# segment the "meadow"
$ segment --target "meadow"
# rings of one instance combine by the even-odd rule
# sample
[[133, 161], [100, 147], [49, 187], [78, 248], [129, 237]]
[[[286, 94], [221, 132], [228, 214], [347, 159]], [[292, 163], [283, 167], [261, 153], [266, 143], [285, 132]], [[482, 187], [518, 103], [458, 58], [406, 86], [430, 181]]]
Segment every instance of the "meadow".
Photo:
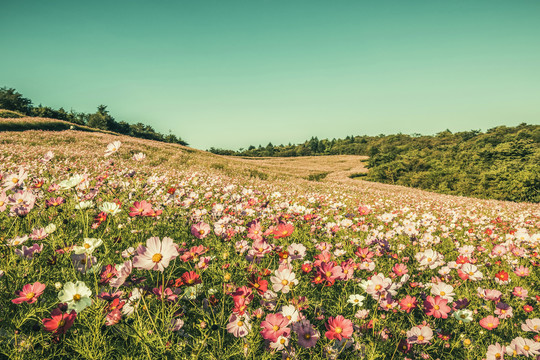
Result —
[[65, 131], [0, 131], [0, 356], [11, 359], [489, 359], [537, 358], [540, 353], [540, 205], [467, 198], [351, 179], [350, 174], [366, 172], [361, 163], [366, 157], [331, 157], [254, 160], [219, 156], [181, 146], [99, 132]]

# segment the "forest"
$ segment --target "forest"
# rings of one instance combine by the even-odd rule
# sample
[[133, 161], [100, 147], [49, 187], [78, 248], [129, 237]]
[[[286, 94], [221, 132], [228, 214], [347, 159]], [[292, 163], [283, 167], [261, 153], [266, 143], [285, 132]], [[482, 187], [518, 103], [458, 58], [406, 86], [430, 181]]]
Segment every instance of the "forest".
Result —
[[540, 126], [523, 123], [515, 127], [499, 126], [484, 131], [475, 130], [452, 133], [448, 130], [432, 135], [404, 134], [369, 136], [348, 136], [344, 139], [320, 140], [316, 137], [297, 145], [283, 145], [251, 146], [246, 150], [235, 151], [212, 148], [208, 151], [218, 154], [248, 157], [307, 156], [349, 154], [370, 156], [367, 162], [369, 173], [355, 175], [366, 180], [413, 187], [448, 194], [521, 202], [540, 202]]

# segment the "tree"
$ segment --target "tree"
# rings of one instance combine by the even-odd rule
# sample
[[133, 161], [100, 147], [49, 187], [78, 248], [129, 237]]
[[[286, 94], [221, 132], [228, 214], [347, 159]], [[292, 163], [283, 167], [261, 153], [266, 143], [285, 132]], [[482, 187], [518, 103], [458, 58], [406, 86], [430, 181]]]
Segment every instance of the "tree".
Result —
[[0, 109], [10, 110], [17, 111], [21, 112], [25, 114], [29, 114], [32, 108], [32, 101], [26, 98], [21, 94], [12, 88], [2, 87], [4, 88], [0, 88]]

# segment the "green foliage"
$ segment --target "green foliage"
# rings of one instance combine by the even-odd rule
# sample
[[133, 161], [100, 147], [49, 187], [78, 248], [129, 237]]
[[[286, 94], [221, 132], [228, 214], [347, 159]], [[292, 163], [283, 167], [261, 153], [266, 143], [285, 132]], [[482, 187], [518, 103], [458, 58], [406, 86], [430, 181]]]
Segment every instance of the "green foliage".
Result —
[[320, 181], [324, 179], [329, 173], [330, 172], [322, 172], [320, 173], [312, 174], [308, 175], [307, 180], [312, 181]]
[[540, 126], [522, 124], [515, 127], [500, 126], [488, 130], [484, 133], [478, 130], [453, 133], [447, 130], [432, 136], [398, 134], [373, 136], [348, 136], [344, 139], [322, 140], [314, 137], [302, 144], [259, 147], [251, 146], [245, 151], [236, 151], [210, 148], [210, 151], [217, 154], [255, 157], [272, 156], [277, 157], [344, 154], [365, 155], [370, 157], [368, 161], [369, 174], [355, 174], [351, 177], [361, 176], [367, 180], [414, 187], [449, 194], [514, 201], [540, 202]]
[[[47, 118], [62, 120], [79, 125], [84, 125], [94, 128], [123, 134], [135, 137], [183, 145], [188, 145], [188, 143], [173, 134], [165, 135], [156, 132], [151, 126], [140, 123], [134, 124], [130, 124], [124, 121], [117, 122], [114, 117], [110, 115], [106, 105], [99, 105], [96, 112], [90, 114], [82, 113], [78, 113], [72, 110], [68, 112], [62, 108], [57, 110], [40, 104], [39, 106], [33, 108], [31, 100], [24, 97], [14, 89], [0, 88], [0, 109], [19, 111], [28, 116]], [[1, 112], [0, 117], [15, 117], [6, 112]]]
[[9, 110], [19, 111], [27, 115], [32, 107], [32, 103], [30, 99], [25, 98], [13, 88], [2, 87], [0, 90], [0, 108], [4, 109]]

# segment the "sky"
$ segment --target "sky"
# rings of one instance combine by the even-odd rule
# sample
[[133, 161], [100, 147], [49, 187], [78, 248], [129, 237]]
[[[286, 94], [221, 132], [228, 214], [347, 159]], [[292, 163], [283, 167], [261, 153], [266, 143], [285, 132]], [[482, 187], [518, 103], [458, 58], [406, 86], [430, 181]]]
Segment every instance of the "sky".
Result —
[[35, 104], [94, 113], [99, 104], [105, 104], [116, 120], [149, 124], [160, 132], [178, 135], [193, 147], [201, 149], [218, 148], [237, 149], [255, 145], [300, 143], [314, 136], [331, 139], [349, 136], [406, 133], [434, 134], [441, 131], [485, 130], [499, 125], [540, 124], [540, 0], [425, 0], [370, 1], [354, 0], [293, 0], [85, 1], [0, 1], [0, 85], [16, 89]]

